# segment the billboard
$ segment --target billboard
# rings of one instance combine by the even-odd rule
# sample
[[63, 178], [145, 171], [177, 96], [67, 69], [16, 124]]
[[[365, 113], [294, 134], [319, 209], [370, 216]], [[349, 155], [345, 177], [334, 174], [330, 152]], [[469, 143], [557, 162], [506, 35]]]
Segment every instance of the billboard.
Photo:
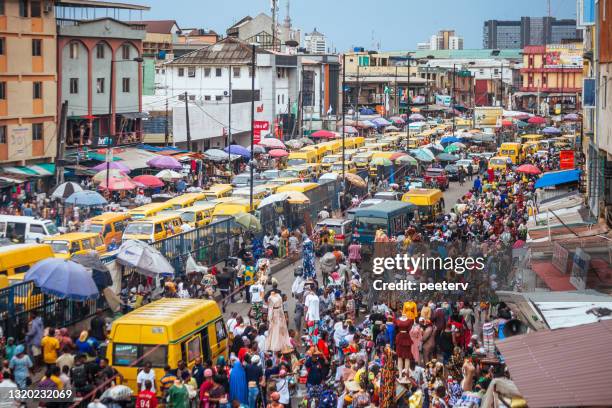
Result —
[[446, 106], [450, 106], [451, 104], [451, 96], [447, 95], [435, 95], [435, 102], [437, 105]]
[[474, 111], [475, 125], [474, 127], [478, 128], [485, 127], [501, 127], [501, 120], [503, 113], [503, 108], [499, 107], [476, 107]]
[[595, 0], [577, 0], [577, 24], [578, 28], [583, 28], [587, 26], [591, 26], [595, 24]]
[[559, 153], [560, 170], [572, 169], [575, 169], [575, 155], [573, 150], [561, 150]]
[[546, 51], [544, 65], [545, 68], [582, 68], [583, 64], [583, 46], [576, 44], [555, 44], [553, 45], [546, 45]]

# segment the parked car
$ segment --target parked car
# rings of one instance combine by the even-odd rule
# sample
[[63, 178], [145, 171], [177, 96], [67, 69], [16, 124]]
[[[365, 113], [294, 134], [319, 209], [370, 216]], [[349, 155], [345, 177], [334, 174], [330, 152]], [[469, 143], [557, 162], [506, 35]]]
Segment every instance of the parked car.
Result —
[[444, 169], [446, 172], [450, 181], [458, 181], [459, 177], [458, 175], [459, 171], [459, 167], [456, 165], [452, 164], [448, 164]]
[[443, 191], [447, 189], [449, 185], [449, 179], [447, 174], [444, 169], [440, 168], [429, 167], [425, 172], [423, 176], [425, 183], [439, 188]]
[[462, 167], [466, 172], [467, 173], [468, 166], [471, 165], [472, 167], [472, 171], [473, 171], [478, 168], [477, 163], [476, 165], [472, 159], [461, 159], [454, 163], [457, 167]]
[[[237, 175], [232, 179], [231, 184], [234, 187], [245, 187], [250, 186], [250, 172], [246, 172]], [[253, 185], [258, 185], [265, 184], [268, 180], [263, 179], [259, 173], [253, 173]]]
[[350, 219], [344, 219], [329, 218], [319, 221], [316, 225], [316, 230], [320, 230], [323, 226], [327, 226], [328, 229], [334, 231], [334, 245], [341, 245], [345, 248], [347, 248], [351, 241], [353, 232], [353, 221]]

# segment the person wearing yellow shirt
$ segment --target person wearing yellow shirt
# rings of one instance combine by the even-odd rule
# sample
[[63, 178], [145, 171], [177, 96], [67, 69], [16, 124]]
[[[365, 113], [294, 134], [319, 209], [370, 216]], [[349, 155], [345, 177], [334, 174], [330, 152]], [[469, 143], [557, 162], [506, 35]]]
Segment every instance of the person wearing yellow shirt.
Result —
[[48, 378], [56, 385], [58, 390], [62, 390], [64, 387], [64, 385], [60, 378], [60, 374], [61, 372], [59, 367], [55, 366], [52, 366], [47, 373]]
[[41, 342], [41, 346], [43, 354], [43, 362], [49, 366], [55, 366], [58, 356], [57, 352], [60, 348], [59, 340], [55, 336], [55, 328], [50, 328], [47, 335], [42, 338]]

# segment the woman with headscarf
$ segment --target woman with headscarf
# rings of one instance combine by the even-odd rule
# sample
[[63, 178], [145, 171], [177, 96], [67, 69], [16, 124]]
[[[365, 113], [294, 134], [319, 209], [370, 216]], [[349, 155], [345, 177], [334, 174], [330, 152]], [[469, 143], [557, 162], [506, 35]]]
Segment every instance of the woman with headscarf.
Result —
[[248, 405], [248, 391], [245, 371], [239, 360], [235, 360], [231, 370], [229, 379], [230, 387], [230, 393], [229, 391], [231, 401], [236, 400], [240, 401], [241, 404]]
[[28, 379], [30, 375], [30, 371], [33, 366], [32, 362], [29, 356], [25, 353], [25, 349], [23, 345], [18, 345], [15, 349], [15, 354], [12, 358], [9, 363], [9, 367], [13, 372], [14, 379], [20, 389], [26, 389], [28, 385]]

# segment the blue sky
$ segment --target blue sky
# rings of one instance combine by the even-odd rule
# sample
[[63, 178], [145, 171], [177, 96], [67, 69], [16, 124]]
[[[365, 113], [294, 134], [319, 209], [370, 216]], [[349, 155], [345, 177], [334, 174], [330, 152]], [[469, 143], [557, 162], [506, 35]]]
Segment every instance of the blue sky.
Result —
[[[294, 25], [307, 32], [315, 27], [326, 35], [339, 52], [355, 45], [373, 49], [378, 42], [383, 50], [415, 49], [417, 42], [425, 41], [438, 30], [444, 28], [455, 29], [459, 34], [464, 36], [465, 48], [481, 48], [483, 21], [490, 19], [516, 19], [522, 16], [542, 16], [547, 14], [547, 0], [291, 0], [291, 15]], [[180, 26], [205, 28], [224, 33], [226, 28], [244, 16], [269, 11], [270, 0], [134, 0], [133, 3], [148, 4], [152, 10], [143, 14], [143, 19], [176, 19]], [[576, 18], [576, 0], [551, 0], [551, 15], [558, 18]], [[285, 14], [285, 0], [279, 0], [281, 20]]]

